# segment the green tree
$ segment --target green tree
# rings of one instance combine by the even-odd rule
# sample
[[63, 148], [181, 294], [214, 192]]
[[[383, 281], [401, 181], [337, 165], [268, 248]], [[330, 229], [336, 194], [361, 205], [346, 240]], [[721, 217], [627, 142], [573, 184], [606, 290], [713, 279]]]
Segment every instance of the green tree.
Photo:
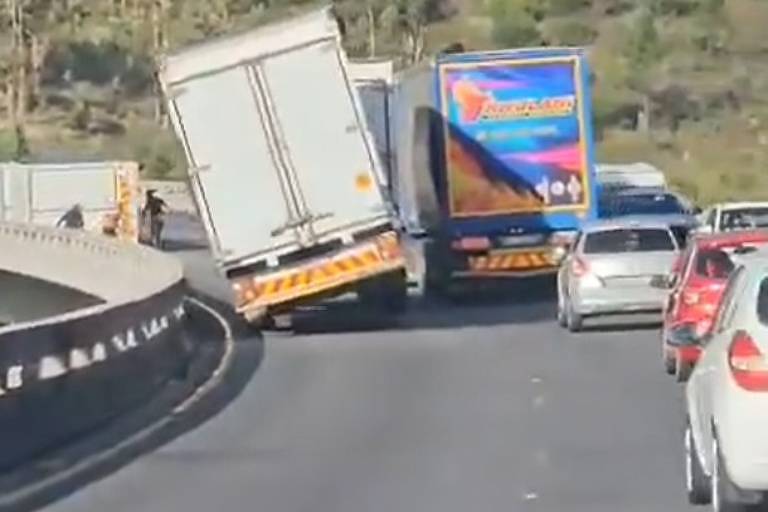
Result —
[[642, 104], [642, 122], [638, 123], [640, 129], [647, 132], [651, 125], [651, 114], [652, 108], [650, 94], [655, 78], [654, 74], [655, 68], [664, 56], [664, 49], [655, 24], [655, 17], [651, 9], [643, 9], [635, 21], [625, 45], [623, 51], [627, 64], [627, 87], [641, 96]]
[[523, 8], [517, 5], [505, 5], [501, 2], [496, 2], [496, 6], [491, 9], [494, 16], [492, 28], [492, 39], [497, 46], [506, 48], [527, 46], [531, 46], [541, 44], [542, 38], [538, 28], [537, 23], [533, 15]]
[[728, 18], [724, 11], [724, 0], [700, 0], [698, 8], [695, 13], [694, 21], [695, 23], [695, 32], [693, 36], [693, 43], [701, 50], [711, 55], [715, 55], [727, 47], [731, 34], [731, 29]]

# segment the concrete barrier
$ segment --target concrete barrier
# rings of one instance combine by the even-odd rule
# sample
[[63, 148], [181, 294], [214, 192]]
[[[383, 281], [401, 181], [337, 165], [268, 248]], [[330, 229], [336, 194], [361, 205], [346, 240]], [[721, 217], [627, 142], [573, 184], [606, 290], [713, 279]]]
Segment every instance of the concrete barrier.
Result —
[[0, 270], [30, 276], [78, 290], [101, 299], [99, 303], [43, 319], [13, 323], [0, 328], [0, 470], [9, 468], [91, 429], [142, 403], [186, 364], [187, 350], [180, 329], [184, 316], [183, 300], [185, 291], [181, 266], [172, 258], [147, 248], [85, 233], [24, 225], [0, 224]]

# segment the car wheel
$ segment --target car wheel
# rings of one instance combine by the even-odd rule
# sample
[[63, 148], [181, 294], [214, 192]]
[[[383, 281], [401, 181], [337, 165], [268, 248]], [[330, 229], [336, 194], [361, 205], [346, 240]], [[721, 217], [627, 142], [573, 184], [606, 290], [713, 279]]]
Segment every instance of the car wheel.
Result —
[[581, 331], [583, 327], [583, 317], [578, 313], [574, 309], [573, 304], [569, 302], [567, 308], [567, 316], [566, 321], [568, 330], [573, 333]]
[[687, 382], [693, 370], [694, 364], [690, 362], [683, 361], [678, 357], [674, 359], [676, 359], [675, 371], [674, 372], [677, 382]]
[[731, 481], [726, 472], [717, 440], [715, 439], [712, 449], [713, 463], [712, 477], [710, 486], [711, 490], [711, 504], [715, 512], [744, 512], [746, 507], [735, 498], [736, 492], [735, 486]]
[[563, 328], [567, 327], [567, 317], [563, 303], [565, 299], [562, 297], [561, 293], [558, 293], [557, 312], [557, 322], [559, 326]]
[[701, 466], [690, 424], [691, 423], [687, 423], [684, 436], [686, 476], [686, 490], [689, 503], [696, 505], [706, 504], [710, 502], [711, 497], [710, 480], [704, 472]]
[[669, 375], [675, 375], [677, 366], [677, 358], [675, 355], [671, 355], [665, 351], [663, 356], [665, 372]]

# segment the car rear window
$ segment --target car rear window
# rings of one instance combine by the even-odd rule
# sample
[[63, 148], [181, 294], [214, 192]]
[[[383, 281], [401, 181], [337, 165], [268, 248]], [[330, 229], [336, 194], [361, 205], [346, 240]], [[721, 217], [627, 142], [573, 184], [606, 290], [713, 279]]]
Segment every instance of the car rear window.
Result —
[[668, 230], [661, 229], [616, 229], [597, 232], [588, 234], [584, 244], [584, 254], [591, 254], [633, 252], [675, 251], [675, 246]]
[[659, 215], [672, 214], [686, 214], [686, 209], [682, 204], [674, 195], [666, 193], [650, 194], [620, 194], [614, 195], [606, 193], [599, 202], [600, 215], [603, 217], [611, 217], [627, 215], [642, 215], [655, 214]]
[[757, 304], [758, 316], [760, 322], [768, 327], [768, 277], [764, 278], [760, 287]]
[[768, 227], [768, 207], [754, 207], [752, 208], [747, 208], [727, 210], [723, 211], [721, 221], [722, 229], [727, 231], [734, 230], [762, 228]]
[[720, 249], [708, 249], [700, 251], [696, 259], [695, 270], [696, 274], [703, 278], [723, 280], [727, 279], [730, 274], [733, 270], [735, 266], [728, 254]]

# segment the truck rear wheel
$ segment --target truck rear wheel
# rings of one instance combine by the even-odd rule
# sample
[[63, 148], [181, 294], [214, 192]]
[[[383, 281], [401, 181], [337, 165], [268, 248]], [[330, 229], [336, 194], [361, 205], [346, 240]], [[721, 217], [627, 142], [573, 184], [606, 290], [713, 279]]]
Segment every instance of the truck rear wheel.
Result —
[[360, 285], [357, 290], [358, 297], [362, 302], [392, 314], [398, 314], [402, 313], [407, 309], [408, 293], [407, 274], [403, 271], [397, 271], [371, 280]]

